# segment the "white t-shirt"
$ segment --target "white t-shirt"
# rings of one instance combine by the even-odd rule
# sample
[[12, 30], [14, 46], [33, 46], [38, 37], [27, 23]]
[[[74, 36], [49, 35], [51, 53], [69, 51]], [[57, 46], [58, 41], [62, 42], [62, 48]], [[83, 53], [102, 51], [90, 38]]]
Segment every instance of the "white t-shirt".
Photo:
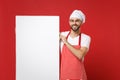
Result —
[[[79, 46], [83, 47], [87, 47], [89, 51], [89, 48], [91, 40], [90, 36], [87, 35], [83, 33], [81, 33], [81, 40], [80, 44], [82, 44]], [[79, 39], [79, 36], [78, 36], [74, 38], [70, 38], [72, 37], [68, 36], [68, 39], [67, 39], [70, 44], [73, 45], [78, 45], [79, 40], [78, 42]], [[67, 36], [69, 32], [70, 31], [64, 31], [66, 32], [61, 32], [61, 35], [66, 36], [67, 38]], [[62, 52], [62, 48], [64, 44], [61, 40], [61, 50]]]

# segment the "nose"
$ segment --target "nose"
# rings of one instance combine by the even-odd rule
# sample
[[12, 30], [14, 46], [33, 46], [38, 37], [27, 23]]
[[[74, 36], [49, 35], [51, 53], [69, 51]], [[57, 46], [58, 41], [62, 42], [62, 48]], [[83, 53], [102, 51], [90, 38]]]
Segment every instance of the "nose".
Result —
[[73, 24], [76, 24], [76, 21], [74, 21]]

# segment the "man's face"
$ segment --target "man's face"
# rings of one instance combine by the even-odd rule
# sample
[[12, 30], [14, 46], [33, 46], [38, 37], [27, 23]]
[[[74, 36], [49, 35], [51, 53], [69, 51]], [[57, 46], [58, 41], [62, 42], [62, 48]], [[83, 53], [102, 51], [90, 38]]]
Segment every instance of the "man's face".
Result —
[[76, 18], [71, 18], [69, 21], [69, 23], [71, 27], [71, 29], [75, 32], [79, 30], [80, 26], [82, 23], [82, 21], [80, 19]]

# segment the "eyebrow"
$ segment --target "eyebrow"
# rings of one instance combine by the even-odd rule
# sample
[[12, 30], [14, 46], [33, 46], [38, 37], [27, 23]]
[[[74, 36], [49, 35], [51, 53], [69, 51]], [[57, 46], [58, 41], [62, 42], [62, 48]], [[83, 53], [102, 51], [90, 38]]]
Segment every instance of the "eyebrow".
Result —
[[72, 21], [80, 21], [80, 19], [75, 19], [77, 20], [71, 19], [69, 20]]

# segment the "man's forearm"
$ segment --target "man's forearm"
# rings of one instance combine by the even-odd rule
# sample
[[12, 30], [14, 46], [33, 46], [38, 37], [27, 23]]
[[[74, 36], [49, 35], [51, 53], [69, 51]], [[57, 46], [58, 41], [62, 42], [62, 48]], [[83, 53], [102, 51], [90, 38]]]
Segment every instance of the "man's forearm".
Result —
[[67, 42], [64, 43], [68, 48], [77, 58], [81, 60], [85, 55], [87, 51], [88, 50], [84, 50], [88, 48], [80, 49], [82, 48], [78, 49], [74, 48], [72, 45]]

